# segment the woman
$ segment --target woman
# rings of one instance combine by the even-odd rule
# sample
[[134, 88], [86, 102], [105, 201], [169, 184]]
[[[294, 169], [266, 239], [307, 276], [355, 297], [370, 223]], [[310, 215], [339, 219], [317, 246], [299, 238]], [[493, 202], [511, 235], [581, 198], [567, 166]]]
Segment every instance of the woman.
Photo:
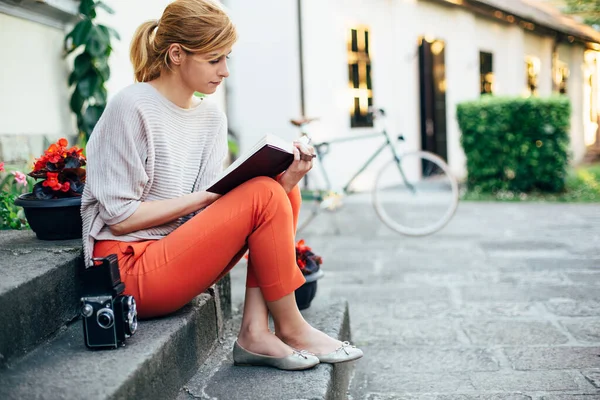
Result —
[[[222, 169], [227, 153], [227, 119], [211, 102], [194, 97], [194, 91], [211, 95], [228, 75], [226, 59], [237, 37], [235, 28], [219, 4], [211, 0], [177, 0], [167, 6], [160, 20], [146, 22], [138, 28], [131, 45], [131, 57], [137, 83], [123, 90], [112, 99], [95, 128], [87, 147], [87, 180], [82, 202], [85, 260], [116, 253], [126, 292], [136, 298], [140, 318], [163, 316], [178, 309], [223, 277], [249, 249], [247, 285], [241, 328], [232, 355], [236, 364], [265, 365], [291, 370], [307, 369], [321, 362], [336, 363], [360, 358], [362, 353], [359, 349], [336, 340], [310, 326], [303, 318], [295, 304], [294, 291], [306, 281], [296, 265], [294, 238], [301, 198], [296, 185], [311, 168], [314, 148], [294, 142], [294, 162], [278, 179], [260, 177], [241, 185], [222, 197], [204, 190]], [[268, 329], [268, 312], [274, 319], [275, 336]]]

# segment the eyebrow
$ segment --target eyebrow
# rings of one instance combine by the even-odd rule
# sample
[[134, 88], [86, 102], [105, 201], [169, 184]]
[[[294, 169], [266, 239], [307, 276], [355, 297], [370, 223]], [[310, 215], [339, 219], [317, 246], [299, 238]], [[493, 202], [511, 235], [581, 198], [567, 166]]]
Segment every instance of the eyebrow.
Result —
[[[210, 56], [208, 57], [214, 57], [221, 56], [224, 54], [220, 53], [213, 53], [208, 55]], [[231, 54], [232, 52], [231, 50], [228, 54], [227, 52], [227, 55]]]

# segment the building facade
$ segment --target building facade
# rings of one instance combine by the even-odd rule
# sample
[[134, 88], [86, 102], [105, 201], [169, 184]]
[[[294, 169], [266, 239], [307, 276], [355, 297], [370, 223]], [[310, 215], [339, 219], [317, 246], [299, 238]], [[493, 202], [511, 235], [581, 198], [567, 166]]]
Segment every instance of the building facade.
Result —
[[[465, 158], [460, 145], [460, 133], [456, 119], [456, 105], [462, 101], [476, 99], [482, 94], [547, 96], [558, 94], [570, 97], [573, 107], [571, 134], [572, 162], [578, 163], [597, 138], [600, 33], [563, 15], [540, 0], [223, 0], [239, 30], [240, 38], [233, 50], [230, 62], [231, 76], [216, 98], [227, 113], [231, 131], [239, 137], [242, 151], [268, 132], [292, 140], [299, 133], [288, 121], [302, 115], [321, 118], [310, 127], [314, 141], [324, 141], [342, 137], [356, 137], [382, 127], [366, 116], [369, 105], [387, 110], [387, 130], [405, 137], [404, 150], [427, 149], [444, 157], [459, 177], [465, 177]], [[0, 53], [3, 59], [0, 79], [0, 159], [28, 160], [39, 154], [44, 144], [58, 137], [75, 135], [75, 121], [68, 108], [69, 89], [67, 83], [69, 60], [61, 57], [64, 35], [76, 20], [77, 0], [0, 0]], [[108, 1], [116, 15], [100, 15], [101, 20], [118, 31], [123, 39], [115, 43], [111, 61], [112, 75], [108, 83], [109, 97], [133, 81], [128, 49], [133, 32], [142, 21], [160, 16], [168, 0]], [[364, 139], [333, 146], [324, 162], [336, 183], [348, 177], [381, 142], [376, 139]], [[376, 169], [386, 158], [382, 155], [380, 161], [367, 171], [357, 186], [368, 187]]]
[[[592, 29], [562, 15], [554, 8], [533, 0], [492, 1], [450, 0], [310, 0], [275, 2], [267, 0], [227, 0], [228, 5], [239, 27], [241, 39], [232, 56], [232, 76], [229, 81], [230, 96], [228, 104], [232, 129], [240, 134], [244, 143], [249, 145], [267, 131], [291, 138], [298, 133], [287, 121], [301, 114], [320, 118], [311, 131], [315, 140], [324, 141], [336, 138], [361, 135], [374, 129], [364, 115], [371, 104], [387, 110], [389, 131], [404, 134], [404, 150], [428, 149], [444, 157], [458, 176], [465, 177], [465, 157], [460, 145], [460, 132], [456, 119], [456, 105], [463, 101], [476, 99], [482, 94], [517, 96], [561, 94], [570, 97], [573, 107], [571, 134], [572, 162], [577, 163], [582, 159], [588, 146], [594, 143], [597, 129], [598, 63], [597, 45], [600, 35]], [[325, 162], [339, 182], [349, 177], [379, 143], [374, 139], [333, 146]], [[363, 185], [368, 187], [376, 166], [363, 177]]]

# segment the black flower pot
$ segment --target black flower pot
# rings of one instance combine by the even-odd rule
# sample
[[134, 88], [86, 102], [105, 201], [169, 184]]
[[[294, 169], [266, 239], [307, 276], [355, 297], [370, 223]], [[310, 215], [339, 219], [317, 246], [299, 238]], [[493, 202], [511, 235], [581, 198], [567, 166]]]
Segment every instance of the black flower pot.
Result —
[[295, 296], [297, 305], [300, 310], [305, 309], [309, 307], [316, 294], [317, 290], [317, 280], [324, 276], [324, 273], [320, 270], [316, 272], [305, 276], [306, 282], [302, 286], [295, 290]]
[[82, 221], [80, 211], [81, 201], [81, 197], [73, 197], [54, 199], [38, 199], [31, 193], [27, 193], [19, 196], [15, 201], [15, 205], [23, 207], [26, 218], [31, 228], [36, 234], [37, 238], [41, 240], [58, 240], [77, 239], [82, 237]]

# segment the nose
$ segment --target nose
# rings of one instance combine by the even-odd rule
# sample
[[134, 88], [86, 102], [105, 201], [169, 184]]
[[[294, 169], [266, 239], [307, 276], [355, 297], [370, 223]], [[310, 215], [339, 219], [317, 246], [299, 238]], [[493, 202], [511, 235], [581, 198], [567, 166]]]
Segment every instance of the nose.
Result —
[[223, 78], [227, 78], [229, 76], [229, 72], [226, 60], [225, 63], [223, 63], [221, 68], [220, 68], [218, 72], [219, 76]]

